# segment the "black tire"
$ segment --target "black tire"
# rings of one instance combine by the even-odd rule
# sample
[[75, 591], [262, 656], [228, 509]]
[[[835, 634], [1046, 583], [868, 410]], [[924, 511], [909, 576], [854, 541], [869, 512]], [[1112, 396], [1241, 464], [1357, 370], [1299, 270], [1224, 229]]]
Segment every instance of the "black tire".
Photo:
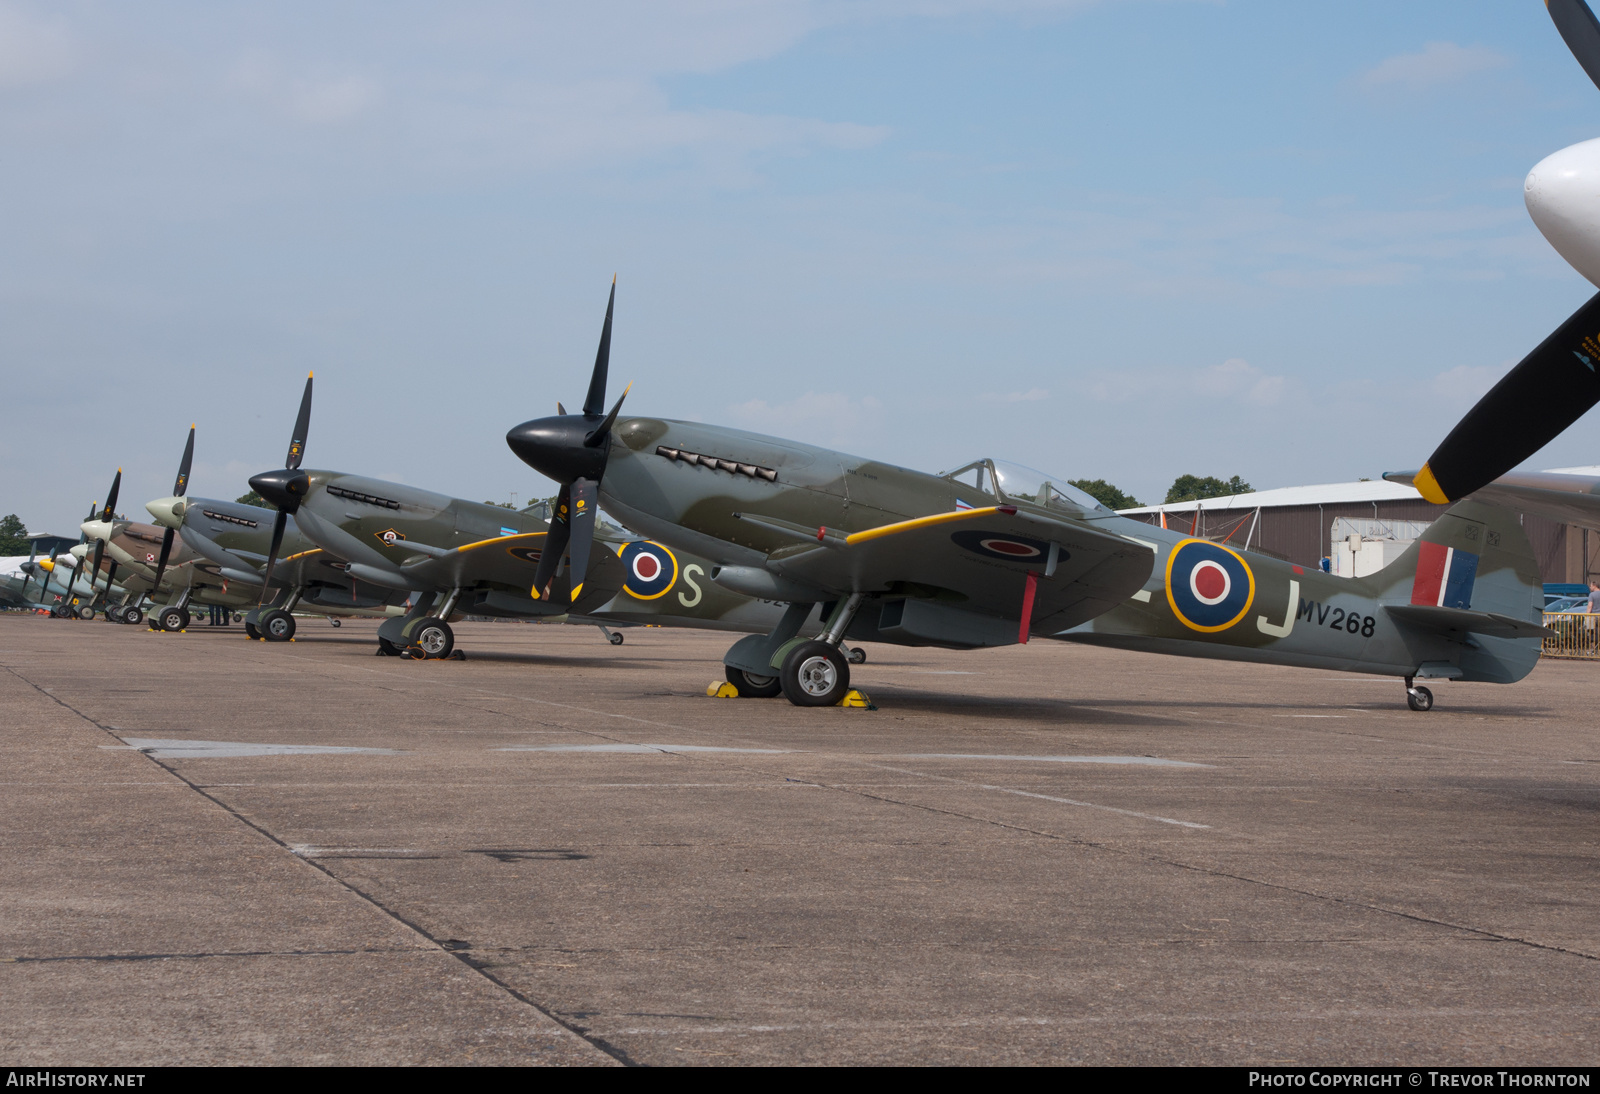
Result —
[[262, 637], [255, 624], [247, 621], [244, 625], [245, 632], [251, 640], [257, 640]]
[[187, 613], [177, 607], [167, 607], [159, 610], [152, 618], [153, 623], [161, 630], [168, 632], [177, 632], [186, 628], [186, 617]]
[[772, 698], [783, 692], [782, 681], [778, 675], [766, 676], [749, 673], [734, 667], [725, 665], [725, 679], [735, 687], [741, 697], [754, 698]]
[[332, 627], [337, 628], [342, 626], [341, 620], [337, 618], [330, 618], [329, 622]]
[[192, 618], [191, 614], [187, 608], [179, 609], [182, 614], [182, 621], [181, 630], [186, 630], [192, 624]]
[[444, 659], [449, 657], [454, 648], [453, 631], [445, 621], [434, 617], [427, 617], [420, 621], [411, 631], [410, 653], [413, 659]]
[[137, 626], [144, 621], [145, 617], [144, 612], [136, 606], [131, 606], [124, 609], [123, 618], [126, 623]]
[[621, 645], [624, 641], [624, 635], [619, 632], [609, 634], [608, 641], [613, 645]]
[[96, 613], [92, 607], [86, 606], [80, 606], [77, 610], [77, 617], [83, 620], [92, 620]]
[[289, 612], [277, 608], [263, 614], [260, 618], [257, 628], [261, 636], [270, 642], [284, 642], [293, 639], [296, 629], [296, 621]]
[[387, 639], [380, 636], [377, 640], [378, 647], [377, 655], [381, 656], [398, 657], [403, 656], [402, 648], [396, 645]]
[[849, 650], [848, 659], [849, 663], [855, 665], [864, 664], [867, 659], [866, 651], [860, 647], [854, 647]]
[[1431, 690], [1425, 687], [1418, 686], [1408, 690], [1407, 697], [1408, 706], [1412, 711], [1425, 712], [1431, 710], [1434, 700]]
[[784, 660], [780, 676], [783, 694], [793, 705], [812, 707], [837, 705], [849, 690], [849, 663], [838, 647], [818, 640], [809, 640], [795, 647]]

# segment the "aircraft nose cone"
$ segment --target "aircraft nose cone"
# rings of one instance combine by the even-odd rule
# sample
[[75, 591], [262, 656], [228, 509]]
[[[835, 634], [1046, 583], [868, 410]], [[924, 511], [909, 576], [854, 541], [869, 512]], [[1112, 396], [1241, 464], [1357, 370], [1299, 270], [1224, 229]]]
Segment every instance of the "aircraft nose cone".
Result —
[[580, 415], [565, 415], [528, 421], [511, 429], [506, 436], [508, 446], [524, 463], [557, 482], [571, 484], [578, 476], [598, 480], [603, 472], [606, 460], [606, 450], [601, 447], [585, 447], [584, 441], [588, 434], [600, 422], [598, 417], [592, 422]]
[[147, 502], [145, 507], [157, 523], [163, 527], [176, 529], [181, 527], [186, 509], [186, 498], [174, 496]]
[[248, 480], [251, 487], [270, 504], [288, 513], [295, 513], [309, 490], [310, 480], [306, 472], [284, 468], [262, 473], [252, 477]]
[[1525, 179], [1524, 198], [1531, 218], [1555, 250], [1581, 274], [1600, 287], [1600, 138], [1564, 148], [1536, 164]]

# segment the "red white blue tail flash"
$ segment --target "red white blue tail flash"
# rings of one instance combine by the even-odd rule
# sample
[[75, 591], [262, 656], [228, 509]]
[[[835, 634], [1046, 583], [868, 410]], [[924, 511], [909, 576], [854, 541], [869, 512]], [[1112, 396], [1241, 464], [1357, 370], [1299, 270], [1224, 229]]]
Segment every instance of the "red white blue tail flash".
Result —
[[1439, 544], [1424, 541], [1419, 544], [1420, 551], [1411, 600], [1413, 604], [1469, 609], [1479, 558], [1477, 554], [1446, 547]]

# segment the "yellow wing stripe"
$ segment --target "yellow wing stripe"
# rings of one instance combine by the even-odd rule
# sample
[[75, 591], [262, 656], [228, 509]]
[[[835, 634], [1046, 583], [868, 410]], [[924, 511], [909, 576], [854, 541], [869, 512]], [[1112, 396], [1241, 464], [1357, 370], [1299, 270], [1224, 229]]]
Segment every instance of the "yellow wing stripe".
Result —
[[324, 549], [316, 548], [285, 557], [282, 561], [287, 562], [302, 558], [321, 552]]
[[455, 549], [459, 552], [464, 552], [488, 545], [506, 543], [519, 539], [546, 536], [547, 532], [530, 532], [507, 536], [496, 537], [467, 544]]
[[960, 521], [1007, 511], [1008, 507], [994, 506], [946, 512], [881, 526], [850, 534], [845, 537], [845, 543], [851, 546], [887, 536], [932, 526]]

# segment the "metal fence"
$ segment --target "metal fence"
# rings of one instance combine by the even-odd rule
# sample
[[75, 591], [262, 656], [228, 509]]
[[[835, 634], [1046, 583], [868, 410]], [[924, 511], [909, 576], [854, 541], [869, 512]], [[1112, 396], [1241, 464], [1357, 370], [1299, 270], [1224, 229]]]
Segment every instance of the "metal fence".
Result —
[[1546, 657], [1600, 660], [1600, 615], [1587, 613], [1548, 612], [1543, 615], [1543, 625], [1556, 633], [1543, 641], [1542, 655]]

